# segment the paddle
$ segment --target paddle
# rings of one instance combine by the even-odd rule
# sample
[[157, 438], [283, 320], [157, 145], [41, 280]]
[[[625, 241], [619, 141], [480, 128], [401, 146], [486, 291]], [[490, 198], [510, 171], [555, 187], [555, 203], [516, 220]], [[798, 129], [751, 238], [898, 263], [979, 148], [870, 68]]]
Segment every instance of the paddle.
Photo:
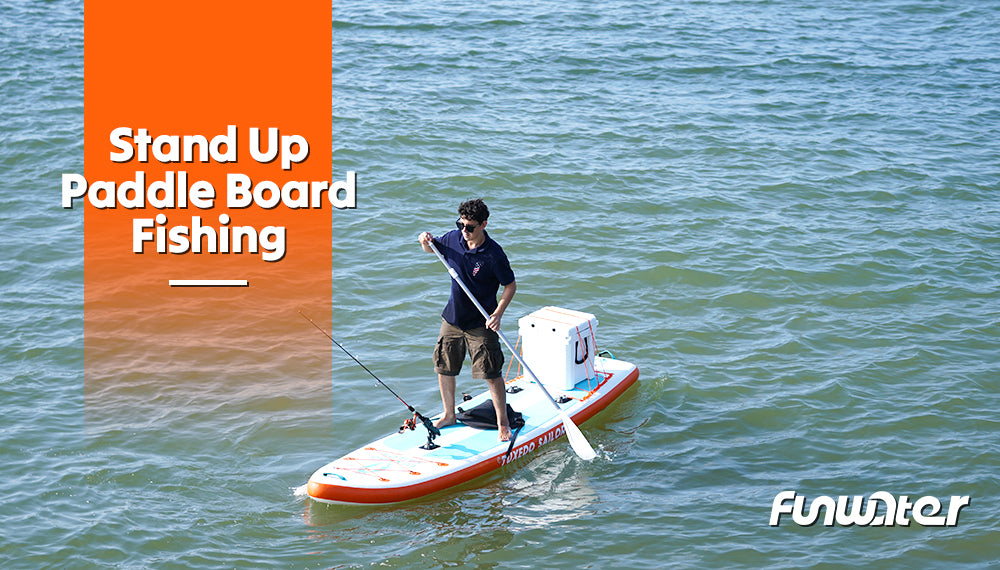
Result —
[[[557, 411], [562, 420], [568, 440], [575, 453], [581, 458], [588, 461], [597, 457], [595, 452], [583, 434], [566, 412], [561, 409], [558, 403], [554, 400], [545, 387], [501, 331], [497, 331], [500, 338], [542, 391]], [[451, 276], [467, 295], [484, 317], [488, 320], [490, 316], [471, 292], [452, 266], [449, 265], [432, 240], [429, 240], [429, 246], [445, 266]]]

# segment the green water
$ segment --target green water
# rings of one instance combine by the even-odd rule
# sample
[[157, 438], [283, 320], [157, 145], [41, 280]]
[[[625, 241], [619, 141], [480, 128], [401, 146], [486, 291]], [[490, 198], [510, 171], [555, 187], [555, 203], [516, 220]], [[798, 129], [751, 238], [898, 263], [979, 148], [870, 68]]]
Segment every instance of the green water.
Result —
[[[688, 1], [675, 2], [339, 3], [333, 7], [333, 173], [359, 172], [358, 210], [333, 213], [333, 328], [360, 357], [422, 409], [439, 402], [428, 359], [449, 282], [435, 258], [418, 252], [416, 234], [449, 230], [459, 201], [481, 195], [491, 206], [490, 231], [510, 255], [519, 286], [504, 329], [516, 336], [516, 318], [547, 304], [596, 313], [601, 347], [640, 367], [640, 384], [582, 429], [600, 453], [591, 464], [577, 460], [564, 442], [457, 490], [405, 505], [372, 508], [315, 506], [293, 493], [316, 467], [396, 428], [406, 412], [347, 358], [334, 354], [333, 400], [267, 392], [266, 377], [314, 379], [317, 372], [301, 354], [190, 371], [203, 392], [162, 416], [86, 430], [83, 421], [83, 212], [59, 206], [59, 173], [83, 171], [83, 3], [6, 3], [0, 10], [0, 217], [2, 223], [0, 421], [0, 561], [5, 568], [295, 568], [984, 567], [999, 564], [1000, 372], [1000, 186], [1000, 2]], [[832, 527], [768, 524], [773, 499], [787, 489], [812, 498], [822, 495], [971, 496], [956, 527]], [[123, 381], [169, 402], [174, 382], [137, 363], [122, 362]], [[261, 377], [263, 389], [230, 393], [232, 375]], [[465, 373], [459, 390], [481, 391]]]

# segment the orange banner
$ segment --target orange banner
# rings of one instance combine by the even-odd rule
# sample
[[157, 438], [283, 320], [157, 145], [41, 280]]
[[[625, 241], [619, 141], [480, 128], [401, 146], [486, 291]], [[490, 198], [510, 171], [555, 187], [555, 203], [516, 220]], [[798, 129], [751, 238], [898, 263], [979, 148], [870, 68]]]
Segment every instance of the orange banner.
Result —
[[293, 8], [277, 2], [166, 2], [87, 1], [85, 16], [85, 173], [63, 181], [63, 200], [85, 211], [85, 403], [88, 423], [169, 417], [169, 408], [192, 401], [223, 400], [227, 391], [251, 389], [280, 396], [304, 395], [330, 405], [331, 352], [329, 342], [296, 313], [300, 308], [319, 323], [329, 323], [331, 314], [331, 219], [336, 199], [348, 200], [350, 176], [331, 172], [331, 4], [327, 1], [300, 2]]

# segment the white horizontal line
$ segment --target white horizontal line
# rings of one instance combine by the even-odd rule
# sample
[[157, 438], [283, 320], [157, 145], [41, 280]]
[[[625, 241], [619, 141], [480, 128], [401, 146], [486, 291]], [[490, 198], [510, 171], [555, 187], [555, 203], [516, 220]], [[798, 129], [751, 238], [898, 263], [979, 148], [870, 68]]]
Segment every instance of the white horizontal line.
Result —
[[169, 286], [174, 287], [249, 287], [248, 280], [176, 280], [169, 280]]

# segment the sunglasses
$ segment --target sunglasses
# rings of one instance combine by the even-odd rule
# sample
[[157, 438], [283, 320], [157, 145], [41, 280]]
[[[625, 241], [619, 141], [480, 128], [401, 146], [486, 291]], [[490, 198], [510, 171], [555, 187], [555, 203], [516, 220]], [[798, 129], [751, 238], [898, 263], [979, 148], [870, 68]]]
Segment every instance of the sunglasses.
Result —
[[474, 232], [481, 224], [478, 225], [464, 224], [460, 220], [456, 220], [456, 225], [459, 230], [467, 231], [470, 234]]

